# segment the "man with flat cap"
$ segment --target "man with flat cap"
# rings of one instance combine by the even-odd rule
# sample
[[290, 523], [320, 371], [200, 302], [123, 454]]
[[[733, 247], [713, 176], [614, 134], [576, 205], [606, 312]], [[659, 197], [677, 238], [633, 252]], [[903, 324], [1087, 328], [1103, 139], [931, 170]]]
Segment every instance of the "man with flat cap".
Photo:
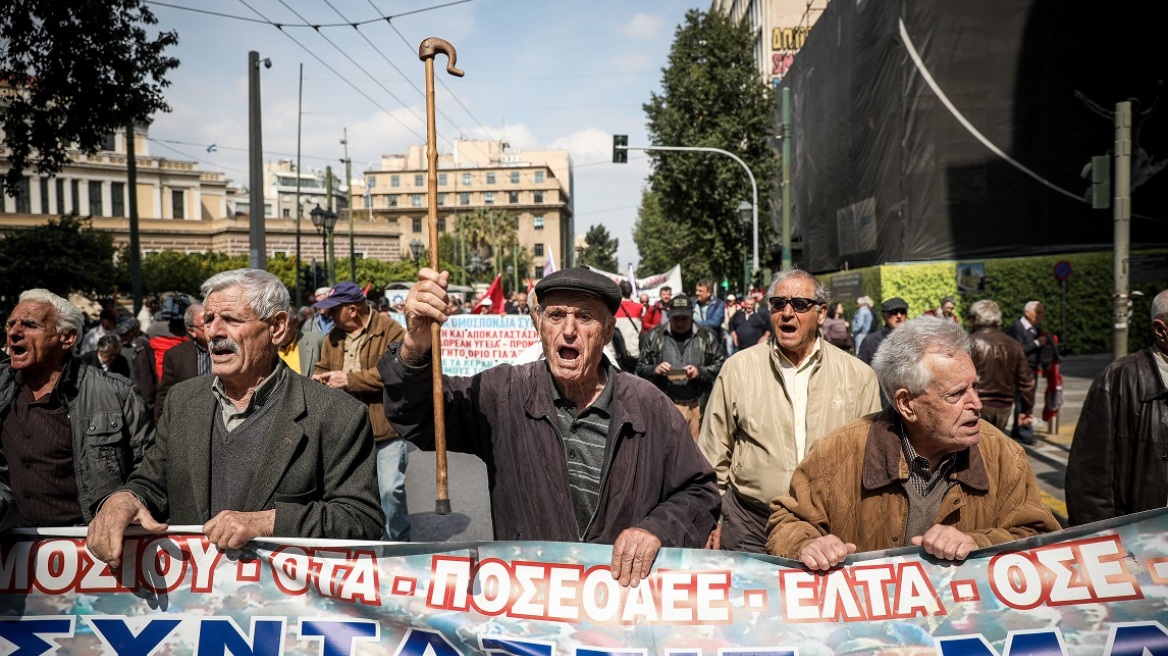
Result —
[[883, 302], [881, 308], [885, 324], [883, 328], [868, 335], [860, 345], [857, 357], [867, 364], [871, 365], [874, 356], [881, 343], [887, 338], [889, 334], [905, 322], [909, 306], [903, 298], [893, 297]]
[[[647, 577], [660, 546], [701, 548], [715, 524], [721, 503], [712, 470], [692, 440], [684, 420], [667, 397], [647, 381], [615, 369], [601, 352], [613, 335], [621, 294], [615, 282], [586, 268], [556, 270], [535, 286], [544, 359], [517, 366], [503, 364], [469, 377], [443, 377], [447, 445], [451, 450], [479, 455], [487, 464], [496, 539], [613, 543], [612, 574], [621, 584], [634, 586]], [[449, 274], [423, 267], [405, 302], [406, 334], [401, 344], [392, 344], [378, 367], [385, 385], [385, 406], [388, 419], [403, 437], [423, 448], [434, 448], [430, 355], [432, 322], [444, 322]]]

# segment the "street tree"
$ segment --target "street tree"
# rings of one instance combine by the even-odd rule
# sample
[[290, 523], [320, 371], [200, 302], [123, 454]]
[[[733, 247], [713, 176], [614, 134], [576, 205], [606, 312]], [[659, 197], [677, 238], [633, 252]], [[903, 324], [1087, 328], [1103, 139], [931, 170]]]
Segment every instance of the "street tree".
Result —
[[639, 258], [637, 277], [645, 277], [667, 271], [677, 264], [681, 265], [683, 274], [699, 270], [706, 266], [704, 254], [698, 250], [697, 239], [688, 231], [679, 231], [677, 222], [668, 220], [662, 212], [658, 196], [651, 189], [643, 189], [641, 204], [633, 231], [633, 238], [638, 250]]
[[116, 250], [111, 233], [96, 230], [92, 228], [88, 219], [81, 219], [74, 215], [66, 215], [58, 219], [52, 218], [44, 225], [11, 232], [0, 241], [0, 258], [6, 262], [5, 276], [0, 277], [0, 295], [8, 307], [15, 304], [20, 292], [33, 288], [45, 288], [63, 297], [74, 291], [94, 296], [105, 296], [111, 293], [118, 282], [118, 270], [114, 263]]
[[10, 167], [2, 183], [9, 196], [18, 194], [20, 180], [30, 168], [43, 175], [56, 175], [69, 160], [68, 149], [77, 148], [88, 154], [97, 153], [108, 135], [135, 122], [144, 123], [157, 111], [170, 111], [163, 97], [167, 72], [178, 65], [178, 60], [163, 53], [178, 40], [174, 31], [162, 32], [151, 38], [146, 29], [158, 22], [143, 0], [71, 0], [64, 2], [37, 0], [6, 0], [0, 14], [0, 85], [10, 93], [0, 107], [0, 121]]
[[[691, 9], [677, 30], [661, 83], [662, 91], [645, 104], [650, 142], [657, 146], [713, 147], [732, 152], [745, 161], [759, 184], [760, 217], [770, 216], [770, 188], [779, 167], [770, 141], [775, 133], [774, 92], [760, 77], [753, 59], [753, 38], [747, 22], [737, 22], [719, 12], [705, 12]], [[687, 289], [700, 277], [735, 278], [741, 274], [744, 227], [736, 214], [742, 200], [752, 201], [750, 181], [738, 162], [718, 153], [648, 151], [654, 167], [649, 180], [663, 219], [673, 225], [670, 235], [685, 242], [685, 253], [693, 255], [682, 268]], [[760, 220], [760, 253], [767, 253], [768, 221]]]
[[619, 240], [612, 237], [604, 226], [599, 223], [590, 227], [584, 238], [585, 245], [576, 249], [576, 263], [581, 266], [590, 266], [607, 271], [614, 272], [619, 272], [619, 263], [616, 255], [619, 245]]

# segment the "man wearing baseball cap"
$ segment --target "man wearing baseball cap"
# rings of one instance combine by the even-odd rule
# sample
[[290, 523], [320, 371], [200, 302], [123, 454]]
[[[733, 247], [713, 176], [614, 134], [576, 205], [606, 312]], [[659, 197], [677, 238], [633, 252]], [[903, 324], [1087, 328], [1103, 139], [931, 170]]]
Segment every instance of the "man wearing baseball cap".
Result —
[[[718, 516], [719, 500], [712, 469], [697, 449], [682, 418], [668, 398], [647, 381], [615, 369], [601, 351], [612, 338], [621, 297], [617, 283], [584, 267], [554, 271], [535, 287], [544, 359], [517, 366], [503, 364], [469, 377], [443, 377], [447, 447], [480, 456], [487, 463], [495, 536], [499, 540], [540, 540], [614, 544], [611, 571], [621, 584], [635, 586], [648, 576], [659, 547], [702, 547]], [[444, 321], [449, 273], [423, 268], [406, 301], [407, 328], [402, 344], [393, 344], [377, 366], [385, 383], [385, 409], [391, 423], [406, 438], [424, 449], [434, 447], [430, 356], [432, 323]]]
[[410, 525], [405, 492], [405, 473], [408, 461], [408, 448], [387, 421], [383, 407], [382, 381], [376, 365], [390, 343], [404, 338], [404, 329], [393, 319], [372, 310], [362, 289], [355, 283], [346, 281], [339, 283], [313, 305], [334, 325], [324, 341], [321, 356], [312, 373], [312, 378], [330, 387], [345, 391], [367, 406], [374, 434], [379, 495], [386, 521], [385, 538], [396, 541], [409, 541]]

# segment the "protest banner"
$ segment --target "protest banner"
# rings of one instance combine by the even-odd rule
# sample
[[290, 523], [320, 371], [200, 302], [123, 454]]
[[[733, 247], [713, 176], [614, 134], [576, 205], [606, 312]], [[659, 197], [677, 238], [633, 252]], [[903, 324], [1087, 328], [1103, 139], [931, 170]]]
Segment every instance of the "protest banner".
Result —
[[[636, 290], [638, 294], [645, 293], [655, 302], [660, 296], [660, 289], [665, 286], [669, 286], [675, 295], [682, 291], [681, 267], [679, 263], [665, 273], [656, 274], [636, 279]], [[628, 280], [628, 276], [602, 270], [595, 267], [589, 266], [588, 268], [609, 278], [618, 283], [623, 280]]]
[[84, 549], [83, 529], [72, 529], [73, 537], [5, 535], [0, 563], [0, 653], [33, 656], [49, 653], [184, 654], [249, 656], [387, 654], [398, 656], [754, 656], [825, 656], [835, 654], [970, 656], [1162, 656], [1167, 653], [1168, 510], [1157, 510], [981, 550], [959, 565], [935, 560], [913, 547], [861, 555], [824, 574], [811, 573], [792, 561], [730, 552], [662, 549], [650, 577], [635, 588], [622, 588], [611, 578], [609, 546], [554, 543], [402, 544], [263, 539], [240, 551], [220, 552], [198, 534], [130, 537], [124, 566], [115, 574]]
[[[540, 339], [528, 315], [454, 315], [448, 317], [441, 330], [442, 366], [444, 375], [469, 376], [501, 363], [511, 362]], [[391, 318], [405, 326], [405, 316], [399, 313], [391, 313]]]

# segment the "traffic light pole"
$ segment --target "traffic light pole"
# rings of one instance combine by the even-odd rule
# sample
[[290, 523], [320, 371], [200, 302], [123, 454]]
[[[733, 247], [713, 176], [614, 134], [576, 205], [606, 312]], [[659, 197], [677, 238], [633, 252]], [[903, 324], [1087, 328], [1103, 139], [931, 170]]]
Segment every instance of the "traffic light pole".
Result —
[[1125, 101], [1116, 103], [1115, 120], [1114, 241], [1114, 261], [1113, 265], [1115, 286], [1114, 307], [1113, 357], [1117, 359], [1127, 355], [1128, 322], [1131, 314], [1131, 296], [1128, 290], [1129, 276], [1130, 222], [1131, 217], [1130, 200], [1131, 166], [1131, 129], [1132, 121], [1131, 102]]
[[753, 272], [757, 273], [759, 269], [758, 236], [758, 215], [759, 207], [758, 190], [755, 178], [746, 163], [738, 156], [728, 151], [710, 147], [683, 147], [653, 146], [639, 147], [614, 144], [614, 151], [626, 150], [653, 151], [708, 152], [716, 153], [730, 157], [744, 169], [750, 181], [752, 188], [752, 256]]

